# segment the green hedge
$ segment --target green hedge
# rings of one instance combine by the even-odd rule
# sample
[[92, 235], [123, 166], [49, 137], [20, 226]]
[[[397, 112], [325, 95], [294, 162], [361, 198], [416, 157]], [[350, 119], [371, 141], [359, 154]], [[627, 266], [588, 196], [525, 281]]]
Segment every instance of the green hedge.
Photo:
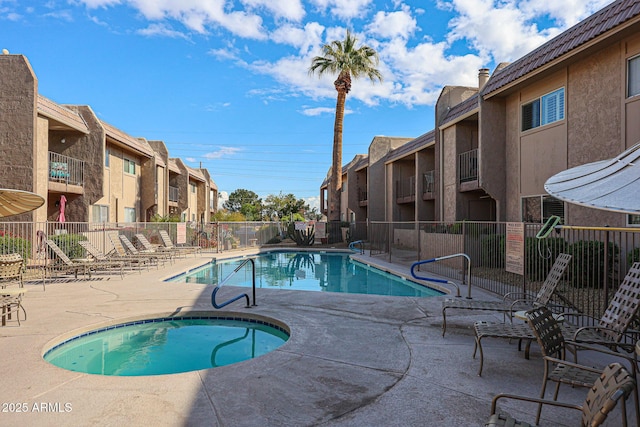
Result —
[[[578, 241], [571, 245], [569, 252], [572, 256], [572, 282], [574, 286], [581, 287], [599, 288], [603, 285], [606, 274], [612, 279], [618, 265], [620, 249], [616, 244], [610, 242], [606, 245], [600, 241], [586, 241]], [[605, 250], [607, 250], [609, 259], [607, 271], [605, 271], [604, 261], [605, 259]]]
[[29, 240], [19, 237], [15, 237], [4, 235], [0, 237], [0, 254], [19, 253], [22, 257], [25, 260], [31, 257], [31, 243]]
[[[52, 240], [68, 257], [72, 259], [77, 258], [82, 258], [84, 255], [84, 249], [77, 243], [80, 241], [87, 240], [86, 236], [75, 234], [60, 234], [58, 235], [51, 236], [49, 240]], [[55, 259], [55, 254], [50, 251], [51, 253], [49, 254], [52, 259]]]

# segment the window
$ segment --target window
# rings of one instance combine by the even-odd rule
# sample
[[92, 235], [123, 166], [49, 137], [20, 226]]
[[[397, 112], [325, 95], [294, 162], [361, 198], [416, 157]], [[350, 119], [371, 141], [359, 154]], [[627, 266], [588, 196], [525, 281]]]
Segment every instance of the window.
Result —
[[544, 223], [550, 217], [554, 215], [560, 217], [562, 222], [564, 223], [564, 203], [562, 201], [547, 195], [541, 196], [522, 197], [522, 222], [539, 223]]
[[110, 152], [109, 148], [105, 148], [105, 167], [109, 167], [110, 165]]
[[524, 131], [551, 123], [564, 119], [564, 88], [560, 88], [537, 99], [522, 106], [522, 131]]
[[196, 191], [196, 185], [194, 184], [190, 184], [191, 192], [192, 193], [194, 193], [195, 195]]
[[628, 215], [627, 216], [627, 222], [629, 226], [633, 226], [635, 227], [640, 226], [640, 215], [634, 215], [630, 214]]
[[123, 158], [124, 172], [126, 173], [135, 174], [135, 162], [134, 162], [131, 160], [125, 158], [124, 160]]
[[124, 222], [136, 222], [136, 212], [135, 208], [126, 208], [125, 206], [124, 211]]
[[640, 55], [635, 57], [628, 59], [627, 64], [627, 97], [635, 96], [640, 94]]
[[92, 208], [92, 221], [96, 223], [101, 223], [110, 221], [109, 220], [109, 208], [108, 206], [100, 205], [94, 205]]

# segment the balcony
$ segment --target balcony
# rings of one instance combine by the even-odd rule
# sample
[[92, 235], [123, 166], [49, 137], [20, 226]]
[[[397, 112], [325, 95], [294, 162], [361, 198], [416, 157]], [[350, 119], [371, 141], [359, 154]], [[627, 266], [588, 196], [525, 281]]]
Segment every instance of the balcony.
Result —
[[170, 186], [169, 187], [169, 202], [177, 204], [179, 200], [179, 191], [178, 187]]
[[474, 149], [460, 154], [458, 159], [459, 189], [461, 191], [467, 191], [479, 189], [478, 182], [478, 149]]
[[358, 198], [359, 206], [363, 207], [368, 205], [368, 192], [365, 190], [359, 189], [358, 192]]
[[396, 203], [399, 204], [410, 203], [415, 202], [415, 177], [411, 175], [411, 177], [404, 179], [396, 181]]
[[425, 200], [435, 200], [435, 171], [431, 170], [423, 174], [423, 178], [422, 199]]
[[52, 191], [76, 193], [77, 194], [83, 194], [84, 178], [84, 161], [76, 159], [57, 153], [49, 152], [49, 166], [48, 171], [49, 189]]

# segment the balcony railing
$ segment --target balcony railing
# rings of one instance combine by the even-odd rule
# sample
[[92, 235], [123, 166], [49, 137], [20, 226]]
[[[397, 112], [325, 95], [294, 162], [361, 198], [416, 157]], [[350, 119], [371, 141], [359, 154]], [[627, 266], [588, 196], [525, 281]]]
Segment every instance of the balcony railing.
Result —
[[411, 177], [404, 179], [396, 181], [396, 199], [397, 203], [405, 203], [415, 201], [415, 177], [411, 175]]
[[435, 172], [436, 171], [432, 170], [423, 174], [423, 194], [432, 193], [435, 191]]
[[459, 182], [461, 183], [478, 180], [478, 149], [475, 149], [459, 154]]
[[52, 152], [49, 152], [49, 181], [73, 185], [83, 186], [84, 165], [84, 161], [76, 159], [60, 154]]
[[179, 191], [178, 187], [170, 186], [169, 187], [169, 201], [172, 202], [178, 202], [179, 200]]
[[368, 192], [365, 190], [359, 189], [358, 192], [358, 201], [360, 202], [364, 202], [368, 201]]

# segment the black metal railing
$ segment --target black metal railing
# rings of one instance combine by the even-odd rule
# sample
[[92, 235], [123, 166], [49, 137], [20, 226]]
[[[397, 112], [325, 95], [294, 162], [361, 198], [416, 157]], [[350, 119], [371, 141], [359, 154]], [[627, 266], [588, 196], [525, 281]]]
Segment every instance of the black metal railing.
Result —
[[458, 171], [459, 171], [459, 183], [473, 181], [478, 179], [478, 149], [474, 149], [460, 154], [459, 157]]
[[54, 182], [58, 182], [73, 185], [82, 186], [84, 182], [83, 178], [84, 174], [84, 161], [60, 154], [59, 153], [49, 152], [49, 181]]

